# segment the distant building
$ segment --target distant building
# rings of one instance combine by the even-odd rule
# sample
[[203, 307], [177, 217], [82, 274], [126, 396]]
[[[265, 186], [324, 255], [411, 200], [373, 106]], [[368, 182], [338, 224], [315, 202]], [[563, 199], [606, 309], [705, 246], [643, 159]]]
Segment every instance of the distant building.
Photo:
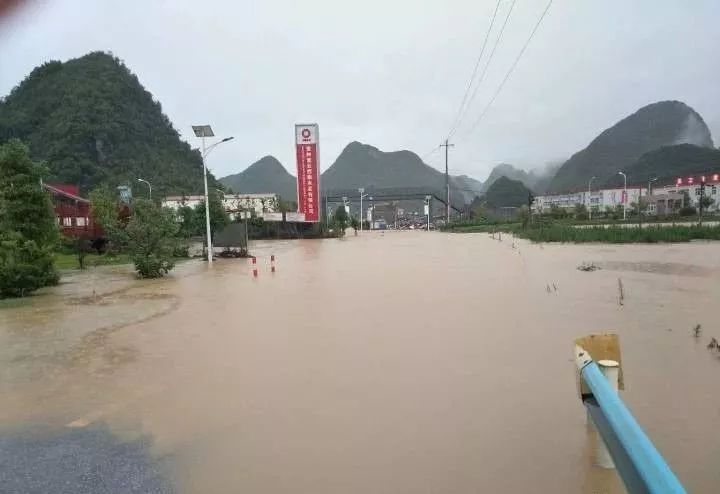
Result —
[[[259, 193], [255, 194], [223, 194], [222, 202], [225, 209], [233, 220], [242, 211], [251, 211], [255, 213], [255, 216], [261, 216], [265, 213], [276, 213], [279, 209], [279, 198], [277, 194], [271, 193]], [[168, 196], [162, 201], [162, 206], [177, 210], [181, 207], [185, 206], [193, 208], [200, 204], [204, 203], [204, 195], [177, 195], [175, 196]]]
[[705, 182], [704, 196], [713, 199], [714, 203], [707, 209], [710, 211], [718, 211], [720, 208], [720, 173], [711, 173], [711, 174], [680, 177], [675, 180], [675, 183], [658, 187], [653, 187], [653, 194], [679, 194], [683, 196], [688, 195], [691, 206], [698, 208], [701, 195], [701, 184]]
[[[629, 207], [633, 204], [637, 204], [641, 197], [648, 198], [648, 186], [628, 184], [626, 199], [623, 187], [606, 189], [581, 190], [558, 194], [549, 194], [536, 196], [532, 208], [533, 212], [542, 214], [550, 211], [554, 207], [569, 210], [574, 209], [577, 204], [582, 204], [594, 212], [602, 212], [609, 208], [614, 208], [625, 203]], [[690, 206], [698, 207], [701, 194], [701, 184], [704, 180], [705, 186], [704, 196], [714, 199], [714, 204], [707, 210], [712, 211], [720, 211], [720, 174], [711, 174], [677, 178], [674, 183], [653, 185], [651, 189], [653, 197], [649, 201], [648, 214], [658, 214], [662, 215], [677, 211], [684, 205], [684, 198], [687, 193]]]
[[678, 193], [674, 191], [665, 193], [658, 193], [654, 191], [652, 196], [649, 197], [647, 208], [647, 214], [652, 215], [658, 215], [663, 216], [678, 213], [680, 209], [684, 206], [684, 194]]
[[168, 196], [164, 198], [161, 205], [170, 209], [177, 210], [182, 207], [186, 206], [187, 207], [194, 208], [204, 202], [204, 195], [180, 195], [176, 196]]
[[90, 201], [79, 196], [79, 186], [70, 184], [43, 184], [43, 188], [50, 194], [58, 227], [61, 233], [66, 236], [76, 238], [96, 238], [102, 236], [102, 230], [95, 226], [91, 212]]

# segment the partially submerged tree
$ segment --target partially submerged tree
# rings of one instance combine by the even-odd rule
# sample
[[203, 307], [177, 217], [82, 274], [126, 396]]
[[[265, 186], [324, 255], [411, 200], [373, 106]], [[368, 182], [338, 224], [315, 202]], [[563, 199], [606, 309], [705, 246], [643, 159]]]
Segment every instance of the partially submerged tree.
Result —
[[156, 278], [162, 276], [171, 270], [174, 266], [173, 254], [176, 246], [176, 235], [178, 231], [178, 225], [173, 211], [166, 208], [161, 208], [148, 200], [142, 199], [134, 202], [132, 215], [125, 229], [125, 233], [127, 237], [127, 245], [139, 276], [145, 278]]
[[[180, 212], [183, 224], [181, 231], [190, 234], [187, 236], [201, 235], [205, 236], [206, 230], [206, 219], [205, 204], [204, 200], [192, 209], [192, 217], [188, 212], [184, 210]], [[217, 232], [221, 230], [230, 223], [230, 219], [220, 199], [217, 195], [211, 194], [209, 197], [209, 210], [211, 235], [214, 237]]]
[[354, 216], [353, 215], [350, 219], [350, 227], [354, 229], [354, 234], [357, 235], [357, 232], [360, 225], [360, 222], [358, 218]]
[[336, 210], [333, 218], [334, 224], [335, 229], [338, 230], [339, 235], [342, 236], [345, 234], [345, 231], [348, 226], [348, 215], [345, 209], [345, 206], [341, 205]]

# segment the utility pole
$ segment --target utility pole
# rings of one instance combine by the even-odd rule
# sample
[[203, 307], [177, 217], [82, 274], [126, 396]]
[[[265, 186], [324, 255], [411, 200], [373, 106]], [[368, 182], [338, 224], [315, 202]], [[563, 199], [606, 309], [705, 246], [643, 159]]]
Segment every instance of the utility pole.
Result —
[[623, 176], [624, 180], [623, 199], [623, 221], [626, 221], [627, 205], [628, 196], [627, 195], [627, 175], [621, 171], [617, 173]]
[[441, 144], [440, 147], [445, 147], [445, 174], [446, 196], [446, 224], [450, 224], [450, 184], [449, 180], [448, 157], [448, 153], [449, 147], [454, 147], [454, 144], [450, 144], [448, 139], [446, 139], [444, 144]]
[[532, 225], [532, 206], [535, 199], [535, 198], [532, 192], [528, 192], [528, 223]]
[[704, 191], [706, 183], [704, 175], [701, 180], [700, 189], [699, 211], [699, 226], [702, 226], [703, 207], [704, 199]]

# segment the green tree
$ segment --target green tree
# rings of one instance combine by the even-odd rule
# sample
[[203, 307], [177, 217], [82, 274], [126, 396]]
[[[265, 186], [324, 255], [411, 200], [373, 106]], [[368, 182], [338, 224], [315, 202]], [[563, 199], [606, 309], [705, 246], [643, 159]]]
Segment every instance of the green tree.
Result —
[[[194, 236], [199, 235], [202, 230], [202, 225], [198, 224], [199, 216], [196, 214], [194, 209], [188, 206], [181, 206], [177, 212], [177, 217], [179, 224], [179, 228], [178, 235], [182, 238], [188, 238]], [[203, 222], [204, 220], [204, 209], [203, 211]]]
[[715, 202], [715, 200], [711, 197], [707, 195], [704, 195], [701, 199], [700, 203], [702, 206], [703, 211], [707, 211]]
[[129, 252], [132, 258], [139, 276], [145, 278], [155, 278], [163, 276], [174, 267], [173, 253], [177, 242], [176, 235], [178, 231], [178, 225], [173, 211], [166, 208], [161, 208], [150, 201], [145, 199], [134, 201], [133, 212], [125, 230]]
[[121, 214], [121, 210], [116, 196], [110, 188], [106, 186], [101, 186], [91, 191], [89, 197], [91, 204], [91, 211], [95, 223], [103, 229], [106, 239], [110, 242], [114, 249], [123, 249], [127, 241], [125, 234], [125, 229], [128, 219]]
[[17, 139], [13, 139], [0, 147], [0, 231], [18, 231], [25, 239], [35, 241], [38, 246], [53, 245], [58, 239], [58, 231], [52, 206], [48, 196], [41, 186], [42, 175], [47, 171], [44, 167], [30, 159], [28, 148]]
[[350, 227], [353, 228], [355, 235], [357, 235], [357, 232], [360, 225], [360, 222], [358, 218], [354, 216], [353, 215], [350, 219]]
[[522, 222], [523, 229], [527, 228], [530, 220], [530, 211], [527, 205], [523, 205], [518, 208], [515, 212], [516, 217]]
[[550, 210], [550, 214], [552, 218], [557, 219], [561, 219], [567, 217], [567, 213], [565, 209], [561, 208], [555, 204], [552, 204]]
[[622, 219], [624, 215], [625, 207], [623, 204], [617, 204], [615, 207], [612, 218], [616, 220]]
[[27, 147], [18, 140], [13, 139], [0, 147], [0, 297], [23, 296], [43, 286], [57, 283], [59, 278], [53, 264], [52, 251], [58, 240], [58, 232], [49, 197], [42, 189], [40, 184], [44, 168], [30, 159]]
[[574, 209], [574, 213], [575, 219], [580, 220], [587, 220], [588, 218], [588, 213], [587, 208], [584, 204], [580, 203], [576, 203]]
[[53, 259], [48, 249], [39, 247], [34, 241], [25, 239], [20, 233], [11, 231], [2, 231], [0, 235], [0, 298], [11, 297], [22, 297], [39, 288], [57, 283], [59, 278], [53, 264]]
[[333, 219], [334, 228], [337, 230], [340, 236], [343, 236], [348, 225], [348, 215], [345, 209], [345, 206], [341, 205], [336, 210]]
[[[209, 194], [209, 206], [211, 235], [214, 237], [216, 233], [221, 230], [230, 223], [230, 218], [221, 201], [217, 194]], [[190, 224], [194, 225], [195, 231], [194, 235], [204, 235], [206, 227], [205, 205], [204, 200], [194, 208], [194, 221]]]

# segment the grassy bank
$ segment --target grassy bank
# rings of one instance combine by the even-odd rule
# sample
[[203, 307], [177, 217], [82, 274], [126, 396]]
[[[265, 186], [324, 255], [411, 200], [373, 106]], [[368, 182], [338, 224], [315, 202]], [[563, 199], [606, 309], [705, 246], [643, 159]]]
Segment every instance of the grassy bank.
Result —
[[699, 226], [695, 225], [679, 226], [647, 226], [643, 228], [607, 227], [597, 227], [579, 228], [568, 226], [553, 225], [545, 227], [514, 230], [515, 235], [537, 242], [568, 242], [577, 243], [592, 242], [615, 243], [647, 243], [670, 242], [688, 242], [692, 240], [720, 240], [720, 226]]
[[[108, 265], [131, 264], [132, 262], [128, 254], [103, 254], [101, 255], [93, 253], [94, 254], [87, 254], [84, 260], [85, 268], [97, 266]], [[78, 259], [76, 254], [60, 253], [56, 253], [54, 256], [54, 261], [57, 269], [78, 269], [79, 267]]]
[[675, 225], [671, 226], [646, 226], [642, 228], [633, 228], [617, 226], [602, 226], [578, 228], [574, 226], [558, 224], [541, 225], [523, 229], [520, 223], [507, 223], [496, 225], [472, 225], [460, 226], [451, 230], [458, 233], [484, 232], [491, 233], [497, 231], [512, 233], [521, 238], [525, 238], [534, 242], [556, 242], [579, 243], [593, 242], [608, 243], [647, 243], [670, 242], [688, 242], [692, 240], [720, 240], [720, 226]]

